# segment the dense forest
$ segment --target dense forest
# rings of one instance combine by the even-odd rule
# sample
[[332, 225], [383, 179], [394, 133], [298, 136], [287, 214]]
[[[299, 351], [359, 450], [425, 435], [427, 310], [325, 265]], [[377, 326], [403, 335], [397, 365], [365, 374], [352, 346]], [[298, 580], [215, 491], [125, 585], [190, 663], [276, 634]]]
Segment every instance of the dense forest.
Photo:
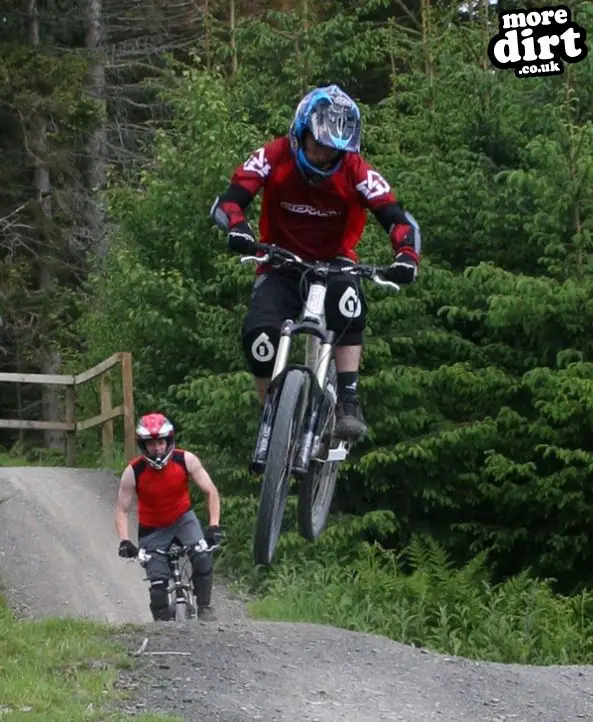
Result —
[[[259, 479], [247, 472], [258, 421], [258, 403], [240, 348], [240, 327], [253, 279], [253, 268], [240, 265], [207, 215], [237, 163], [267, 139], [286, 132], [300, 96], [315, 85], [336, 82], [359, 101], [363, 114], [363, 152], [382, 172], [421, 224], [424, 252], [418, 281], [395, 296], [368, 284], [369, 319], [359, 390], [370, 430], [343, 468], [334, 506], [335, 514], [352, 520], [379, 509], [390, 513], [393, 524], [360, 532], [403, 546], [418, 532], [428, 532], [460, 565], [484, 550], [498, 580], [526, 570], [539, 577], [553, 577], [557, 589], [569, 594], [592, 584], [593, 557], [593, 267], [591, 261], [593, 209], [593, 78], [590, 56], [553, 78], [517, 78], [512, 70], [495, 70], [487, 56], [488, 40], [498, 32], [498, 4], [463, 5], [436, 0], [214, 1], [11, 0], [0, 5], [0, 372], [77, 373], [117, 351], [133, 352], [136, 412], [159, 408], [179, 425], [179, 443], [198, 452], [226, 498], [257, 496]], [[59, 388], [0, 385], [0, 418], [62, 419], [63, 401]], [[389, 239], [371, 216], [358, 252], [365, 262], [385, 263], [390, 259]], [[60, 434], [0, 431], [3, 446], [64, 448]], [[588, 30], [593, 26], [593, 2], [573, 3], [573, 19]], [[98, 396], [91, 388], [76, 400], [82, 412], [96, 413]], [[90, 454], [99, 449], [96, 432], [82, 433]], [[249, 216], [257, 219], [258, 201]]]

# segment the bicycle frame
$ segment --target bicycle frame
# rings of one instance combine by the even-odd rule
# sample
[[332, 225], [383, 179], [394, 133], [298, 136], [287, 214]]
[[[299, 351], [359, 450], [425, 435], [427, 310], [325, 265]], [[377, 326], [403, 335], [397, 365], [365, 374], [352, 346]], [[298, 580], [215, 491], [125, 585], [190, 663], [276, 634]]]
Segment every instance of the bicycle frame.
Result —
[[[308, 292], [303, 313], [299, 322], [288, 319], [283, 323], [274, 366], [264, 408], [262, 415], [251, 468], [258, 472], [264, 469], [268, 448], [268, 444], [275, 413], [277, 400], [285, 374], [291, 367], [307, 370], [311, 381], [308, 401], [305, 411], [305, 425], [303, 431], [303, 439], [292, 469], [293, 474], [298, 478], [306, 474], [312, 455], [317, 424], [324, 398], [334, 405], [337, 397], [336, 389], [325, 386], [330, 363], [332, 358], [336, 334], [325, 326], [325, 303], [328, 273], [321, 265], [314, 273]], [[289, 364], [289, 360], [293, 339], [297, 334], [306, 334], [305, 359], [304, 364]], [[340, 441], [339, 448], [330, 450], [328, 457], [320, 461], [327, 462], [345, 459], [349, 451], [348, 441]]]
[[[263, 473], [263, 478], [253, 544], [253, 553], [256, 564], [269, 564], [273, 556], [288, 495], [291, 475], [299, 481], [298, 517], [300, 533], [307, 539], [315, 540], [325, 525], [340, 462], [344, 461], [349, 453], [351, 440], [335, 434], [335, 411], [338, 391], [329, 383], [330, 375], [336, 386], [338, 372], [334, 357], [337, 334], [327, 328], [325, 321], [325, 303], [329, 276], [346, 274], [370, 280], [378, 285], [392, 287], [399, 292], [400, 286], [389, 279], [394, 265], [378, 266], [356, 263], [342, 257], [346, 265], [304, 260], [291, 251], [272, 244], [254, 243], [254, 253], [263, 251], [263, 255], [243, 256], [240, 263], [250, 262], [283, 266], [293, 264], [311, 274], [305, 307], [298, 322], [289, 318], [283, 321], [270, 380], [260, 418], [255, 448], [250, 467], [251, 471]], [[305, 363], [289, 363], [293, 337], [300, 334], [306, 334]], [[317, 498], [320, 488], [321, 510]], [[272, 438], [276, 446], [269, 447]]]
[[[306, 474], [312, 456], [316, 427], [324, 400], [334, 405], [337, 398], [336, 389], [326, 388], [327, 376], [332, 357], [336, 334], [326, 328], [324, 308], [328, 279], [333, 272], [348, 272], [350, 265], [348, 259], [343, 259], [347, 265], [338, 269], [326, 262], [305, 262], [295, 254], [269, 244], [256, 244], [255, 251], [264, 251], [265, 257], [245, 256], [240, 259], [241, 263], [252, 262], [258, 263], [267, 262], [270, 258], [269, 253], [280, 252], [284, 261], [307, 267], [312, 275], [304, 311], [299, 322], [288, 319], [283, 322], [273, 370], [260, 420], [255, 448], [250, 467], [256, 473], [263, 472], [266, 464], [269, 440], [273, 426], [278, 399], [286, 373], [293, 368], [307, 372], [310, 380], [308, 398], [304, 413], [305, 422], [302, 435], [302, 441], [292, 469], [294, 475], [299, 478]], [[390, 286], [399, 291], [398, 285], [379, 276], [386, 268], [353, 263], [352, 273], [365, 277], [382, 286]], [[294, 335], [307, 334], [305, 364], [288, 364]], [[349, 452], [350, 444], [347, 440], [339, 440], [338, 447], [329, 450], [327, 458], [317, 460], [322, 463], [345, 460]]]
[[191, 606], [191, 588], [189, 584], [185, 584], [181, 577], [181, 572], [179, 563], [182, 553], [177, 556], [169, 556], [169, 562], [172, 574], [171, 579], [172, 580], [169, 586], [170, 593], [174, 596], [175, 602], [175, 606], [183, 604]]
[[[171, 575], [167, 590], [170, 598], [174, 596], [174, 605], [191, 605], [192, 595], [191, 585], [183, 583], [179, 562], [182, 557], [187, 556], [188, 551], [196, 546], [202, 551], [212, 552], [220, 546], [214, 545], [209, 547], [203, 538], [196, 544], [181, 546], [174, 542], [168, 550], [157, 549], [153, 552], [167, 558], [171, 571]], [[138, 553], [138, 561], [143, 567], [153, 554], [147, 552], [141, 548]]]

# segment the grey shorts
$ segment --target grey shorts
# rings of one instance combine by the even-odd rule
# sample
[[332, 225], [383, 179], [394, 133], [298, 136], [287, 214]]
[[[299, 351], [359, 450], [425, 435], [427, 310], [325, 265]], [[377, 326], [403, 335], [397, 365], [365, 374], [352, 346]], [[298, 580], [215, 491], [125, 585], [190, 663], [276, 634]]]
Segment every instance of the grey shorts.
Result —
[[[182, 515], [177, 522], [167, 527], [156, 529], [138, 539], [139, 547], [150, 553], [156, 549], [168, 550], [175, 538], [182, 546], [196, 544], [205, 538], [199, 521], [194, 511], [190, 510]], [[160, 579], [168, 580], [171, 574], [167, 558], [161, 555], [154, 554], [146, 564], [146, 571], [149, 581]]]

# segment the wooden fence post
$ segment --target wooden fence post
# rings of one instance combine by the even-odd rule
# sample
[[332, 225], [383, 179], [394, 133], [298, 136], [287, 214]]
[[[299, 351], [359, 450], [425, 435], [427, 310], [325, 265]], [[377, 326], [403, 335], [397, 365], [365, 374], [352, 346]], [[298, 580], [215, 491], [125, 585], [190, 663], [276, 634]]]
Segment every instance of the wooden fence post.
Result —
[[[0, 419], [0, 429], [40, 430], [67, 431], [65, 453], [67, 464], [74, 467], [76, 460], [76, 433], [101, 425], [102, 429], [102, 452], [113, 451], [114, 441], [114, 419], [121, 416], [124, 423], [124, 451], [127, 462], [136, 455], [132, 357], [131, 352], [117, 352], [93, 367], [75, 375], [45, 374], [29, 374], [0, 372], [0, 383], [57, 385], [66, 386], [65, 405], [66, 421], [40, 421], [16, 419]], [[76, 387], [93, 379], [100, 375], [100, 391], [101, 413], [91, 418], [76, 421]], [[114, 407], [112, 393], [112, 368], [121, 363], [123, 403]]]
[[76, 424], [75, 420], [76, 404], [76, 396], [74, 383], [66, 388], [65, 400], [66, 408], [66, 423], [74, 425], [72, 429], [66, 432], [66, 457], [67, 465], [71, 467], [75, 466], [76, 462]]
[[[112, 396], [111, 371], [106, 371], [100, 378], [100, 389], [101, 415], [109, 414], [112, 410]], [[114, 435], [114, 423], [112, 418], [102, 424], [102, 450], [104, 456], [113, 453]]]

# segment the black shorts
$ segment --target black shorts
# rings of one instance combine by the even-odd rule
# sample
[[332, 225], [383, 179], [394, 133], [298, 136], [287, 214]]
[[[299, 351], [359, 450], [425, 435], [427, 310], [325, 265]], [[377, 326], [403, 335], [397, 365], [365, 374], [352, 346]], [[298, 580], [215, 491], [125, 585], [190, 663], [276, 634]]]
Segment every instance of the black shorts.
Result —
[[[245, 357], [253, 374], [261, 379], [271, 376], [282, 323], [289, 318], [296, 321], [302, 313], [310, 282], [306, 274], [274, 269], [257, 277], [254, 284], [248, 310], [243, 323], [242, 340]], [[359, 278], [344, 274], [336, 274], [329, 277], [325, 305], [326, 327], [337, 334], [336, 346], [361, 345], [366, 325], [366, 303]]]

